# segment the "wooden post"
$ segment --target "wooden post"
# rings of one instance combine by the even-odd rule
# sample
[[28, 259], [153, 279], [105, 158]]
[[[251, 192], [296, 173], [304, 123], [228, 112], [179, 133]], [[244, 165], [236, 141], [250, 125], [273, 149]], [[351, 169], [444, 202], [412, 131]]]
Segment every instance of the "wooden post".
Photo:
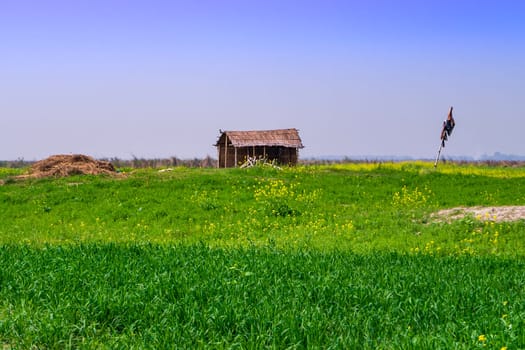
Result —
[[237, 167], [238, 166], [237, 151], [237, 147], [235, 147], [234, 150], [235, 155], [234, 157], [235, 163], [234, 167]]
[[225, 146], [224, 163], [224, 168], [228, 167], [227, 166], [227, 156], [228, 138], [226, 134], [225, 135]]

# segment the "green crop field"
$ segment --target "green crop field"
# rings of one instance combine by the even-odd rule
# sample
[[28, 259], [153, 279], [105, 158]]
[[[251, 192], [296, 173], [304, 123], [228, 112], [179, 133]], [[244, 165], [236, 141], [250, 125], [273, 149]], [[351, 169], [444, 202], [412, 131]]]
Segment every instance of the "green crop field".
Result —
[[3, 349], [50, 348], [243, 348], [484, 349], [525, 349], [525, 220], [501, 221], [500, 214], [443, 216], [435, 215], [439, 210], [458, 207], [525, 205], [525, 168], [444, 164], [437, 169], [424, 162], [401, 163], [351, 164], [286, 168], [214, 169], [176, 168], [163, 171], [124, 169], [122, 176], [77, 176], [65, 178], [16, 181], [9, 177], [21, 173], [17, 170], [0, 168], [0, 272], [0, 345]]

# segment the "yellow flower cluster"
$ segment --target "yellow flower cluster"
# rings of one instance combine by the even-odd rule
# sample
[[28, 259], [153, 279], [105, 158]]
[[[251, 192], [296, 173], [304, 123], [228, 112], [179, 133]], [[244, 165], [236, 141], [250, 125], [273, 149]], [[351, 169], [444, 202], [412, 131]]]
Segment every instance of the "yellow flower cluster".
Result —
[[311, 205], [317, 200], [320, 194], [320, 190], [307, 191], [299, 189], [300, 182], [288, 183], [281, 179], [270, 179], [268, 180], [262, 180], [253, 188], [254, 198], [256, 203], [260, 204], [259, 207], [275, 216], [296, 216], [299, 212], [303, 215], [307, 215]]
[[395, 192], [392, 198], [392, 205], [396, 207], [417, 207], [424, 206], [429, 200], [432, 195], [432, 191], [426, 187], [421, 191], [417, 186], [414, 190], [409, 190], [406, 185], [402, 187], [401, 192]]
[[295, 191], [297, 184], [292, 183], [287, 185], [283, 180], [277, 179], [265, 181], [259, 181], [258, 185], [254, 189], [254, 197], [257, 202], [264, 201], [270, 199], [293, 199], [295, 196]]
[[457, 251], [461, 253], [472, 254], [476, 253], [476, 249], [490, 250], [491, 253], [495, 254], [498, 250], [498, 245], [500, 234], [497, 224], [493, 221], [484, 221], [483, 227], [479, 227], [472, 231], [469, 237], [463, 238], [456, 247]]

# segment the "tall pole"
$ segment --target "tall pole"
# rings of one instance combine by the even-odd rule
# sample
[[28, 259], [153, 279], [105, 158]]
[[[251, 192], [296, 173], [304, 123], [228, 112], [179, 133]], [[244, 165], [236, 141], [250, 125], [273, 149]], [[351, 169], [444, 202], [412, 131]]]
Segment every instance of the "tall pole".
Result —
[[434, 164], [434, 168], [436, 168], [439, 160], [440, 155], [443, 145], [443, 143], [441, 143], [439, 148], [437, 156]]

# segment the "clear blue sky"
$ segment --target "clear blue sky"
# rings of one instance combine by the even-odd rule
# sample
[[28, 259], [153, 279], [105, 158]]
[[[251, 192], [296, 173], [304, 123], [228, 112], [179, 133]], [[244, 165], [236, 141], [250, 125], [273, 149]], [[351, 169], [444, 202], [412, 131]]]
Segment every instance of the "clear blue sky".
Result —
[[298, 127], [306, 148], [300, 152], [303, 157], [330, 155], [403, 155], [433, 159], [439, 146], [439, 131], [450, 106], [454, 106], [457, 127], [444, 152], [444, 156], [490, 154], [497, 152], [525, 155], [525, 0], [431, 0], [427, 1], [391, 0], [187, 0], [0, 0], [0, 159], [41, 159], [53, 154], [83, 153], [97, 157], [192, 157], [217, 156], [213, 145], [220, 130], [249, 130]]

